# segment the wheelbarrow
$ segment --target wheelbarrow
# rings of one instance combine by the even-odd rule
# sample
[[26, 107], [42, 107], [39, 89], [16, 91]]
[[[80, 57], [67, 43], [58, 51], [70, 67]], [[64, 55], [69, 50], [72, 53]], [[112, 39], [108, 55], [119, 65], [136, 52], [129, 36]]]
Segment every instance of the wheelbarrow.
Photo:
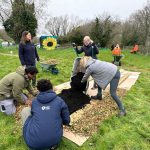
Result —
[[58, 74], [59, 72], [58, 68], [56, 68], [56, 65], [58, 64], [50, 64], [43, 62], [41, 62], [40, 65], [42, 69], [42, 71], [51, 72], [53, 74]]

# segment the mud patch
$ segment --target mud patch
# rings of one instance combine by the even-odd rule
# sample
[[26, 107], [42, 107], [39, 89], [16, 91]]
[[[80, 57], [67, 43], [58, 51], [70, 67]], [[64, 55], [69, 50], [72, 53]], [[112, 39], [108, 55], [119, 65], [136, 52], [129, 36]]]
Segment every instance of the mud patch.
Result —
[[70, 114], [71, 114], [76, 111], [84, 107], [85, 105], [90, 103], [90, 98], [82, 92], [74, 90], [75, 89], [64, 89], [66, 90], [61, 90], [63, 91], [59, 94], [57, 95], [59, 96], [65, 101], [68, 106]]
[[85, 105], [90, 103], [90, 98], [86, 94], [85, 95], [83, 91], [85, 91], [87, 82], [83, 83], [81, 83], [82, 78], [84, 75], [85, 74], [81, 72], [80, 71], [77, 75], [72, 77], [71, 80], [71, 84], [70, 82], [71, 87], [70, 89], [66, 89], [62, 90], [63, 91], [59, 94], [57, 95], [59, 96], [65, 101], [68, 106], [70, 114], [71, 114], [76, 111], [84, 107]]

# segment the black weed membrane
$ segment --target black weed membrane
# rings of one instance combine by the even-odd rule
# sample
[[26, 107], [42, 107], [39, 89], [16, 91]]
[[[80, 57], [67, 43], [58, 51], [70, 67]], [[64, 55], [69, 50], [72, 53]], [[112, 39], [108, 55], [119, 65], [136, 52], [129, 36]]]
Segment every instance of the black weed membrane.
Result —
[[70, 113], [70, 114], [84, 107], [86, 103], [87, 104], [90, 103], [90, 97], [83, 93], [84, 90], [85, 92], [87, 82], [83, 83], [81, 83], [82, 78], [84, 75], [84, 73], [80, 72], [79, 73], [71, 78], [71, 84], [70, 82], [71, 87], [70, 89], [66, 89], [62, 90], [63, 91], [59, 94], [57, 95], [59, 96], [65, 101], [68, 106]]

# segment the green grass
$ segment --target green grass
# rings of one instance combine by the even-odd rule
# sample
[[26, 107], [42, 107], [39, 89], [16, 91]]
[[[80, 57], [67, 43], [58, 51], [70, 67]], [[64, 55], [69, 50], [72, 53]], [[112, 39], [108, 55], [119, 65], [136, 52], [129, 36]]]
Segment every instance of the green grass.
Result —
[[[100, 124], [98, 131], [81, 147], [76, 146], [75, 144], [68, 140], [64, 138], [63, 139], [58, 149], [61, 150], [116, 150], [146, 150], [150, 149], [150, 87], [150, 56], [143, 56], [139, 54], [135, 55], [131, 54], [126, 49], [122, 53], [126, 56], [122, 60], [122, 68], [128, 70], [134, 71], [138, 71], [142, 72], [138, 80], [128, 93], [123, 97], [123, 101], [127, 110], [127, 117], [118, 118], [114, 116]], [[60, 72], [57, 76], [47, 72], [42, 72], [38, 62], [37, 66], [39, 70], [38, 79], [42, 78], [46, 78], [51, 80], [54, 86], [70, 80], [70, 76], [74, 59], [76, 58], [76, 56], [72, 49], [66, 49], [64, 50], [58, 49], [53, 51], [49, 51], [39, 50], [40, 59], [41, 58], [46, 60], [52, 58], [57, 59], [59, 63], [58, 68]], [[7, 116], [1, 113], [0, 114], [0, 150], [26, 150], [28, 149], [25, 144], [22, 135], [21, 127], [16, 124], [13, 116]], [[20, 63], [17, 57], [0, 55], [0, 78], [9, 73], [15, 70]], [[105, 50], [101, 50], [98, 58], [102, 60], [111, 62], [112, 60], [111, 51]], [[0, 53], [9, 53], [10, 50], [13, 50], [14, 54], [18, 54], [16, 48], [10, 48], [8, 49], [0, 49]]]

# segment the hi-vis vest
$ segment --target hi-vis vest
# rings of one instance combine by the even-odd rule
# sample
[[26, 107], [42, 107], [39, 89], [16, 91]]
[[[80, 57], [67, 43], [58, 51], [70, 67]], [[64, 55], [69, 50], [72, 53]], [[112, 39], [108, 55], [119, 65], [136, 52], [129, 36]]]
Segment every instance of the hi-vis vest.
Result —
[[135, 45], [133, 49], [132, 48], [131, 52], [135, 52], [138, 51], [138, 45]]
[[112, 54], [117, 56], [121, 55], [121, 51], [120, 47], [115, 47], [112, 52]]

